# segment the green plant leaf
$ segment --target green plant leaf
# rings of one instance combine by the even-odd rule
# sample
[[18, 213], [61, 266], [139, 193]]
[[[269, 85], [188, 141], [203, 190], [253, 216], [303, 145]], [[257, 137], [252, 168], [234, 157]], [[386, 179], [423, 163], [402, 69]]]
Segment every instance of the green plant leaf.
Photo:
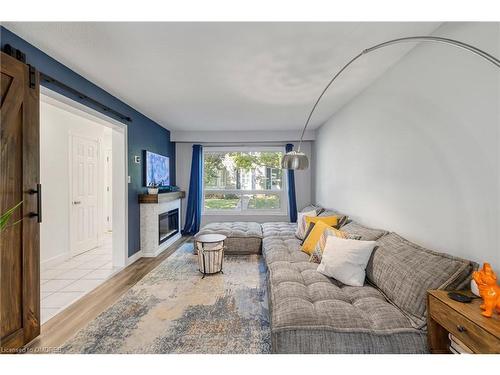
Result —
[[[0, 215], [0, 231], [6, 228], [9, 221], [12, 216], [17, 208], [21, 206], [23, 202], [22, 201], [17, 204], [5, 212], [4, 214]], [[13, 224], [17, 224], [17, 221], [16, 223]]]

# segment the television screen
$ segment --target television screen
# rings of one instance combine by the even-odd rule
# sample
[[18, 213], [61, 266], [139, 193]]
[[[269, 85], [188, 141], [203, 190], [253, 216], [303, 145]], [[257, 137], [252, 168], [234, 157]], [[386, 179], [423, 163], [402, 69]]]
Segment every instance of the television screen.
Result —
[[170, 185], [169, 157], [166, 157], [149, 151], [145, 151], [145, 185], [149, 186], [154, 183], [161, 187], [168, 186]]

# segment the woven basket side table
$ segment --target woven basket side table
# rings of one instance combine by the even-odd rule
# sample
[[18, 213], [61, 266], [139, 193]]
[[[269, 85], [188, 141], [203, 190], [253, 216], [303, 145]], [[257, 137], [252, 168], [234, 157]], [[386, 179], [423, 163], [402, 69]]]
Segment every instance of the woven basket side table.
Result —
[[224, 241], [226, 236], [219, 234], [204, 234], [206, 235], [201, 235], [194, 238], [195, 249], [196, 249], [198, 256], [198, 264], [199, 270], [203, 275], [202, 279], [208, 274], [223, 273]]

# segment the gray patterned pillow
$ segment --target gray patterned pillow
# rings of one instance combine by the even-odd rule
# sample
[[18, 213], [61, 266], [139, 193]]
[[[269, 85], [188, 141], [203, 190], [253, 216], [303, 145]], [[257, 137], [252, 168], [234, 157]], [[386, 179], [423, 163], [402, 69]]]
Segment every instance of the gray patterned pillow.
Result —
[[342, 227], [342, 231], [344, 231], [350, 234], [357, 235], [361, 236], [361, 240], [368, 241], [374, 241], [378, 239], [389, 232], [383, 230], [366, 227], [354, 221], [352, 221]]
[[412, 243], [393, 232], [384, 236], [377, 241], [377, 247], [372, 254], [366, 270], [368, 280], [380, 289], [387, 299], [402, 310], [411, 321], [414, 328], [422, 328], [426, 323], [426, 298], [427, 290], [434, 289], [459, 289], [470, 282], [470, 276], [473, 270], [477, 265], [473, 262], [445, 254], [432, 251]]
[[304, 207], [300, 212], [304, 213], [302, 212], [316, 211], [317, 216], [318, 215], [325, 210], [321, 207], [316, 205], [311, 205]]

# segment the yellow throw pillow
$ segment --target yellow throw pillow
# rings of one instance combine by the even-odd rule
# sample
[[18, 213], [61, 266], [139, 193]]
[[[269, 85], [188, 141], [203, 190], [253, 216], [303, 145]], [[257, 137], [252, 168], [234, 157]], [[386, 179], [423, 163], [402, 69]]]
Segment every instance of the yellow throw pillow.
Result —
[[318, 216], [314, 217], [310, 216], [306, 216], [305, 218], [306, 224], [306, 228], [309, 227], [310, 223], [314, 223], [323, 222], [329, 226], [332, 227], [336, 227], [338, 224], [338, 216], [323, 216], [325, 217]]
[[[302, 245], [302, 250], [310, 256], [313, 252], [324, 231], [332, 227], [323, 221], [317, 221], [312, 229], [304, 241]], [[308, 224], [311, 225], [313, 224]]]

